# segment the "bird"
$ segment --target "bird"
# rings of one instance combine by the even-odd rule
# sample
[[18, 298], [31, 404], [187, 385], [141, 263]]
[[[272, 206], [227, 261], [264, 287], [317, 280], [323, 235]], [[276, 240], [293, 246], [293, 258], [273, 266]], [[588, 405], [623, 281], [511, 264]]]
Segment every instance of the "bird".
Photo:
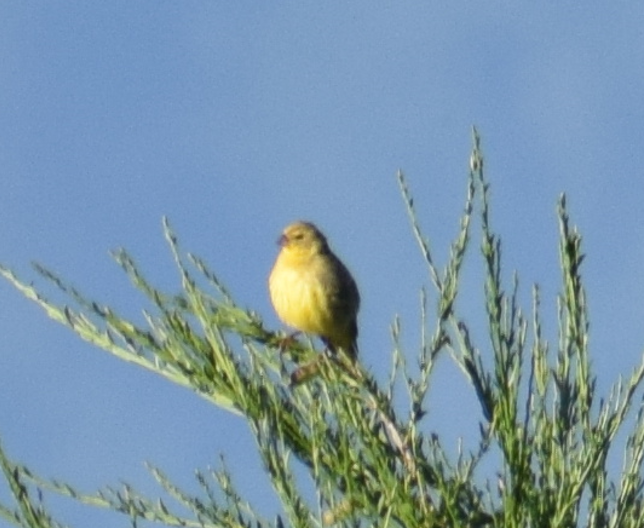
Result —
[[348, 269], [330, 248], [325, 236], [313, 223], [306, 221], [297, 221], [285, 227], [278, 241], [281, 248], [269, 277], [269, 287], [271, 302], [280, 320], [295, 330], [319, 336], [330, 352], [337, 354], [337, 349], [341, 349], [354, 361], [358, 355], [357, 340], [358, 333], [357, 316], [360, 305], [360, 295], [355, 281]]

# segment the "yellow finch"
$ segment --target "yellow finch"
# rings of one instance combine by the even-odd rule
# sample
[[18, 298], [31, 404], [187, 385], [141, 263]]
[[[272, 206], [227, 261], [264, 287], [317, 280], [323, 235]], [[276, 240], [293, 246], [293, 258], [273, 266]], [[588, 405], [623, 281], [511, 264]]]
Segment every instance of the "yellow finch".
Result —
[[359, 309], [360, 297], [355, 281], [346, 267], [330, 249], [325, 237], [314, 224], [306, 222], [295, 222], [285, 228], [279, 240], [281, 249], [270, 275], [269, 284], [271, 301], [279, 317], [283, 322], [297, 330], [317, 335], [321, 338], [330, 351], [335, 352], [337, 348], [341, 348], [354, 360], [357, 355], [357, 313]]

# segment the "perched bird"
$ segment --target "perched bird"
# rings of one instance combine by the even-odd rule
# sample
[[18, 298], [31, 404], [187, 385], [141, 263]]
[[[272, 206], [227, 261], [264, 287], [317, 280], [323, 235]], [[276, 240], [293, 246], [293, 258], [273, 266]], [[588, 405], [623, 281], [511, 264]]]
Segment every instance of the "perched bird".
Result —
[[279, 317], [283, 322], [299, 331], [318, 335], [332, 353], [340, 348], [354, 360], [357, 356], [357, 314], [359, 309], [360, 297], [355, 281], [346, 267], [331, 250], [324, 236], [313, 223], [299, 221], [287, 226], [279, 239], [280, 251], [269, 278], [269, 286], [271, 301]]

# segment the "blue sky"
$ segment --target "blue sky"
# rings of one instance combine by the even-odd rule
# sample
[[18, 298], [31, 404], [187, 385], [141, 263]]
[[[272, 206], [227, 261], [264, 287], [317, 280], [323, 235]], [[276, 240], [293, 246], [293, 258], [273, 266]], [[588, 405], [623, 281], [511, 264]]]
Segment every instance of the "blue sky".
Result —
[[[554, 305], [559, 283], [555, 205], [559, 192], [567, 192], [572, 217], [584, 236], [586, 282], [591, 311], [593, 361], [602, 392], [639, 362], [644, 336], [643, 236], [644, 94], [644, 6], [638, 4], [495, 2], [352, 2], [27, 2], [5, 1], [0, 12], [0, 261], [58, 298], [28, 267], [32, 259], [47, 265], [88, 295], [137, 318], [145, 303], [107, 254], [112, 248], [127, 247], [153, 282], [173, 292], [180, 282], [162, 234], [161, 217], [167, 214], [183, 246], [208, 261], [243, 306], [257, 310], [275, 329], [280, 327], [267, 299], [266, 278], [277, 251], [275, 240], [285, 224], [300, 217], [318, 223], [358, 280], [363, 300], [360, 322], [362, 360], [384, 379], [391, 352], [389, 327], [396, 313], [403, 320], [403, 342], [411, 358], [418, 340], [418, 289], [428, 281], [394, 179], [398, 168], [406, 173], [425, 229], [442, 264], [457, 227], [465, 192], [472, 124], [480, 129], [492, 193], [494, 226], [503, 237], [506, 278], [518, 269], [527, 309], [532, 282], [542, 285], [546, 333], [555, 345]], [[0, 283], [0, 437], [10, 454], [44, 475], [69, 481], [88, 491], [124, 480], [146, 490], [155, 490], [142, 464], [147, 460], [165, 469], [176, 482], [191, 483], [193, 469], [216, 465], [223, 452], [241, 490], [269, 514], [274, 506], [244, 421], [208, 405], [194, 395], [89, 346], [50, 320], [6, 283]], [[458, 371], [445, 356], [434, 379], [428, 426], [453, 446], [459, 436], [470, 438], [479, 418], [475, 399]], [[483, 308], [478, 256], [473, 251], [464, 278], [461, 311], [476, 325]], [[94, 513], [56, 504], [62, 520], [81, 527]], [[120, 519], [108, 518], [102, 526], [123, 526]], [[479, 331], [479, 347], [488, 345]]]

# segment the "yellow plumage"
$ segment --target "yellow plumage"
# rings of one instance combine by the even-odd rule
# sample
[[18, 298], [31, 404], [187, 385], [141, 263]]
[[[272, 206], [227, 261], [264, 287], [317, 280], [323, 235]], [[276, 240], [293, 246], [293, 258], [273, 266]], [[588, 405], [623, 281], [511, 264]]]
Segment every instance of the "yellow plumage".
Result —
[[281, 320], [288, 325], [298, 330], [320, 336], [332, 352], [340, 347], [353, 358], [357, 356], [357, 317], [360, 301], [359, 293], [355, 282], [349, 271], [331, 250], [323, 234], [313, 224], [306, 222], [297, 222], [287, 226], [279, 240], [281, 249], [269, 278], [269, 287], [272, 304]]

